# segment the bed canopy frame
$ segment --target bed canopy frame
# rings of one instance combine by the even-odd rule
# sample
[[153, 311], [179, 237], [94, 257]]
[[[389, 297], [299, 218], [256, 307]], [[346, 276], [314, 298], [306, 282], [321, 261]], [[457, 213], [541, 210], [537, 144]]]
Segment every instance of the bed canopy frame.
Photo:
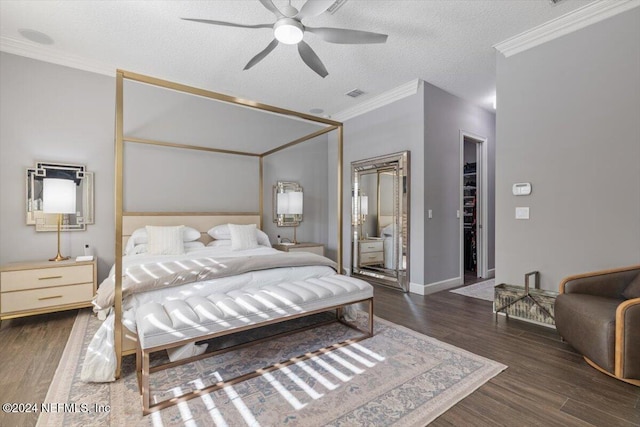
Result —
[[[142, 215], [138, 212], [128, 212], [123, 210], [124, 180], [124, 143], [145, 144], [191, 150], [197, 150], [234, 155], [258, 157], [259, 161], [259, 215], [261, 228], [264, 211], [263, 191], [264, 187], [263, 158], [331, 131], [338, 130], [337, 147], [337, 192], [338, 196], [337, 205], [337, 243], [337, 262], [338, 272], [342, 273], [342, 254], [343, 232], [342, 228], [343, 194], [342, 184], [343, 176], [343, 124], [336, 121], [223, 94], [122, 70], [116, 70], [115, 159], [115, 320], [114, 324], [115, 350], [117, 363], [116, 378], [120, 378], [123, 352], [122, 293], [123, 222], [123, 217], [131, 215]], [[288, 117], [300, 119], [325, 126], [326, 127], [262, 153], [256, 153], [177, 143], [132, 137], [124, 135], [124, 81], [127, 80], [201, 97]], [[174, 213], [154, 213], [154, 215], [181, 215]], [[237, 213], [224, 212], [219, 215], [232, 215]]]

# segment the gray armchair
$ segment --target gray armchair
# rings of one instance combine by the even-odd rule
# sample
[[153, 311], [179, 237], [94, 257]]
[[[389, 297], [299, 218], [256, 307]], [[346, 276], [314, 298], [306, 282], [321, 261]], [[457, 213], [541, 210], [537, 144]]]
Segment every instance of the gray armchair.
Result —
[[554, 306], [556, 327], [561, 337], [582, 354], [587, 362], [596, 369], [623, 381], [640, 386], [640, 265], [583, 274], [567, 277], [561, 282], [558, 296]]

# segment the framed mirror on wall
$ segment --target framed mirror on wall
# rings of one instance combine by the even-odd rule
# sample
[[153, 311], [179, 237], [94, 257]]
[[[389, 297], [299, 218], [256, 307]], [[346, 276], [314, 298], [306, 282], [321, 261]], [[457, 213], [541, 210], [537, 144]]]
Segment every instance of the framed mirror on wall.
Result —
[[86, 230], [86, 224], [94, 224], [94, 177], [92, 172], [87, 172], [85, 165], [67, 164], [48, 162], [36, 162], [36, 167], [26, 169], [26, 225], [35, 225], [37, 231], [58, 231], [58, 215], [44, 212], [43, 200], [44, 178], [51, 178], [73, 181], [76, 189], [75, 202], [75, 212], [62, 215], [61, 231], [81, 231]]
[[409, 204], [410, 200], [409, 177], [409, 150], [384, 156], [352, 162], [352, 257], [351, 262], [352, 274], [408, 292], [409, 287]]
[[303, 189], [298, 183], [294, 182], [279, 181], [273, 187], [273, 221], [279, 227], [294, 227], [294, 231], [293, 244], [297, 243], [297, 228], [303, 217]]

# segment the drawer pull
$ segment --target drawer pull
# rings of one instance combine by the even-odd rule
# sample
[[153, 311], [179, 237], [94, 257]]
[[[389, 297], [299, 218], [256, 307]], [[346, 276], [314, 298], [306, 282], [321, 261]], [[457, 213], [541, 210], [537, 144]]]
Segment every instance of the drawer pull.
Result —
[[53, 276], [43, 277], [39, 277], [38, 280], [44, 280], [55, 279], [59, 279], [63, 277], [63, 276], [59, 275], [61, 276]]
[[56, 295], [58, 296], [54, 296], [44, 297], [38, 298], [38, 300], [47, 300], [51, 299], [62, 298], [62, 295]]

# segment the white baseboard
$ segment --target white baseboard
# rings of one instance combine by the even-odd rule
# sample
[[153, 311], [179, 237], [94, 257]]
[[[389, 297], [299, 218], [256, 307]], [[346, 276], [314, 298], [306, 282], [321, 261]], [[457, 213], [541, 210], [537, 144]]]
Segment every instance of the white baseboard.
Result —
[[415, 283], [410, 283], [410, 292], [415, 293], [421, 295], [427, 295], [460, 286], [463, 282], [459, 276], [454, 278], [448, 279], [443, 281], [431, 283], [431, 284], [422, 285]]
[[493, 269], [489, 269], [487, 270], [485, 279], [488, 279], [495, 278], [495, 268]]

